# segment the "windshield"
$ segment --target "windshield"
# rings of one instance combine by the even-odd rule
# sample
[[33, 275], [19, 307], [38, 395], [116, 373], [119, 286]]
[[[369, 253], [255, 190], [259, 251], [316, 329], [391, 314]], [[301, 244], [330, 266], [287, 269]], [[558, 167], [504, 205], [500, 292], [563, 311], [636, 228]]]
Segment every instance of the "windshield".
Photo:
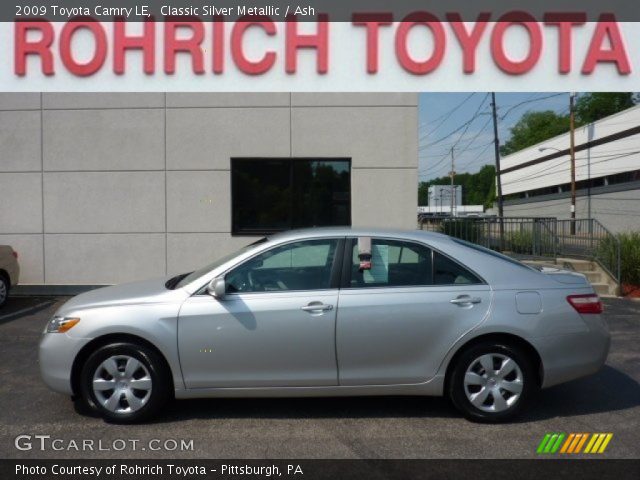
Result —
[[251, 249], [258, 245], [267, 241], [266, 237], [241, 248], [241, 249], [218, 259], [210, 264], [199, 269], [185, 276], [176, 284], [174, 288], [180, 288], [194, 281], [230, 260]]

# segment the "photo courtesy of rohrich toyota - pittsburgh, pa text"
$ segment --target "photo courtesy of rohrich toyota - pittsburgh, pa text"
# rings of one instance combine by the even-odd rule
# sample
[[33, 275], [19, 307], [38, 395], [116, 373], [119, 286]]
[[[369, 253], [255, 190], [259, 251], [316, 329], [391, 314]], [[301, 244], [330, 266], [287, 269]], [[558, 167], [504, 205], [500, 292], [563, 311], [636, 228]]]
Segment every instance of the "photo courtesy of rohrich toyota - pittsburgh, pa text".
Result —
[[640, 9], [630, 0], [447, 0], [7, 0], [0, 3], [0, 480], [444, 480], [640, 480]]

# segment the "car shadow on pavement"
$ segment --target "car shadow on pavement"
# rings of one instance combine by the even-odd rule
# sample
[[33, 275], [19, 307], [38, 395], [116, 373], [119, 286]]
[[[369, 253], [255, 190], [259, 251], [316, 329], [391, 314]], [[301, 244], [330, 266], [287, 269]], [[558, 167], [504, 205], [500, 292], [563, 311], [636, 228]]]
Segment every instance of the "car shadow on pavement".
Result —
[[601, 371], [591, 376], [576, 380], [541, 391], [526, 411], [520, 418], [519, 422], [526, 422], [558, 417], [568, 417], [602, 413], [625, 410], [640, 406], [640, 384], [634, 379], [625, 373], [607, 364]]
[[[385, 397], [279, 398], [199, 399], [174, 401], [154, 423], [172, 422], [191, 419], [267, 418], [284, 419], [327, 418], [412, 418], [454, 418], [460, 416], [447, 399], [437, 397], [391, 396]], [[569, 417], [630, 409], [640, 405], [640, 384], [624, 373], [607, 365], [598, 374], [544, 390], [538, 394], [517, 422], [529, 422], [559, 417]]]
[[437, 417], [445, 418], [456, 417], [457, 413], [447, 400], [435, 397], [396, 396], [381, 396], [377, 397], [337, 397], [315, 398], [233, 398], [184, 400], [173, 402], [164, 415], [155, 420], [159, 422], [170, 422], [191, 419], [223, 419], [244, 418], [277, 419], [386, 418]]

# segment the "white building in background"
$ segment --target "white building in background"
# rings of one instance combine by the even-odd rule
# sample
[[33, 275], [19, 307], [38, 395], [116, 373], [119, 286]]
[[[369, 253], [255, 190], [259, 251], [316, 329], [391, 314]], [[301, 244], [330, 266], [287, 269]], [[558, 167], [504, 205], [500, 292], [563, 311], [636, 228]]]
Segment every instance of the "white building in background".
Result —
[[431, 185], [428, 189], [428, 206], [437, 209], [440, 207], [448, 206], [450, 210], [452, 202], [452, 195], [454, 208], [457, 206], [462, 205], [462, 185]]
[[[576, 129], [575, 135], [576, 181], [577, 196], [576, 209], [576, 218], [595, 218], [612, 231], [640, 230], [640, 105]], [[538, 216], [570, 219], [571, 186], [570, 135], [566, 133], [505, 157], [501, 161], [505, 216]]]
[[[463, 205], [462, 199], [463, 185], [433, 185], [428, 187], [428, 206], [418, 206], [418, 217], [427, 217], [450, 216], [453, 211], [453, 216], [479, 216], [485, 213], [483, 205]], [[453, 198], [453, 206], [452, 203], [452, 196]]]

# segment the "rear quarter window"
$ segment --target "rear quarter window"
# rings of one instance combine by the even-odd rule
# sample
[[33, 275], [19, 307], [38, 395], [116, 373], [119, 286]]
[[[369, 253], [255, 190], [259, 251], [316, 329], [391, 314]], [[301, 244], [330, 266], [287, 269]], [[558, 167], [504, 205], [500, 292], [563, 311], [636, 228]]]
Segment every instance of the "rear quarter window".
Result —
[[463, 266], [443, 255], [438, 252], [434, 252], [434, 267], [433, 276], [435, 285], [462, 285], [483, 284], [482, 280]]
[[455, 238], [450, 238], [454, 242], [471, 249], [482, 253], [505, 261], [522, 268], [526, 269], [530, 271], [534, 271], [538, 272], [538, 270], [515, 259], [490, 249], [465, 241]]

